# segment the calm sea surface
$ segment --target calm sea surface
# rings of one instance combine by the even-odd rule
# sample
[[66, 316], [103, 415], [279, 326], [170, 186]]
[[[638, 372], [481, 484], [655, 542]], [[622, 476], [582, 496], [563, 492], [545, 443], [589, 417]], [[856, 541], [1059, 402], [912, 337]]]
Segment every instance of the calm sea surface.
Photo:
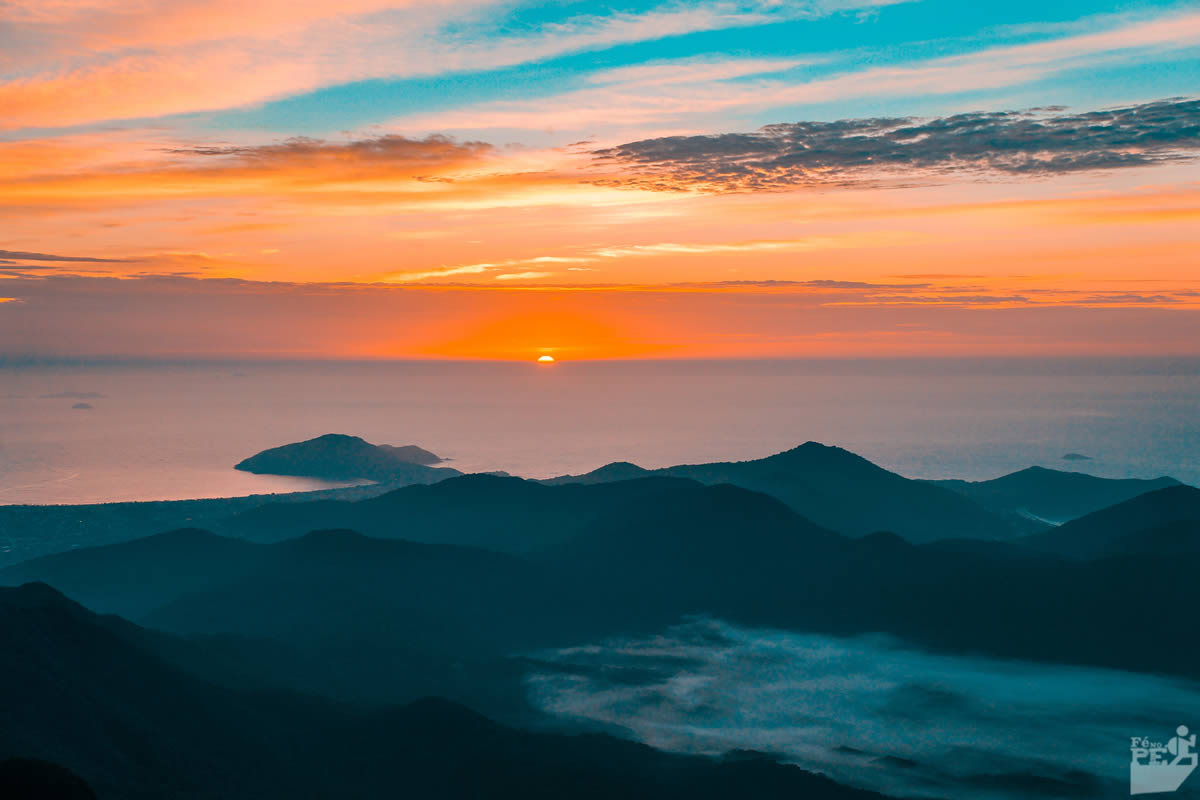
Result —
[[[535, 478], [588, 470], [616, 459], [647, 466], [760, 457], [812, 440], [843, 446], [908, 477], [991, 478], [1035, 463], [1111, 476], [1170, 476], [1200, 484], [1200, 363], [1193, 361], [940, 361], [593, 362], [556, 364], [429, 362], [0, 366], [0, 504], [76, 503], [227, 496], [322, 487], [320, 482], [242, 474], [231, 465], [262, 449], [331, 432], [357, 434], [377, 443], [423, 445], [464, 471], [501, 470]], [[1070, 451], [1089, 455], [1091, 461], [1063, 461]]]

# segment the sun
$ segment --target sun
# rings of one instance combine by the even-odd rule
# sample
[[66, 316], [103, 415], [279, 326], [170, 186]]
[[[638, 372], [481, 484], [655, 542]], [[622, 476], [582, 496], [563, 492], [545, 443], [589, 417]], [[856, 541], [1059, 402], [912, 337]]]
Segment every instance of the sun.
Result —
[[540, 363], [551, 363], [555, 362], [555, 358], [550, 355], [542, 355], [536, 360]]

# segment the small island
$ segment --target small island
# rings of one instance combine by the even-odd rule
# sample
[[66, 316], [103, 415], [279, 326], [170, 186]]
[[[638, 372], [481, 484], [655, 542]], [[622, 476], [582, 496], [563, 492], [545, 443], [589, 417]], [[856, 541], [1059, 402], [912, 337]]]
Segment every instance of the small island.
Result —
[[341, 434], [327, 434], [313, 439], [265, 450], [235, 465], [235, 469], [251, 473], [316, 478], [327, 480], [370, 480], [380, 482], [428, 482], [459, 474], [456, 470], [432, 467], [443, 462], [442, 457], [415, 445], [394, 446], [371, 444], [360, 437]]

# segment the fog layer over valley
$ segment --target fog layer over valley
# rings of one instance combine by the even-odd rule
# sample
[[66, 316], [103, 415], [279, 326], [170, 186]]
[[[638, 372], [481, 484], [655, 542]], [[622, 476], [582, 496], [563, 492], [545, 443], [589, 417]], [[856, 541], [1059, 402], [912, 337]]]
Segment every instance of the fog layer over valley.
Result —
[[763, 751], [845, 783], [898, 795], [991, 800], [1019, 797], [1119, 797], [1127, 788], [1128, 737], [1167, 729], [1162, 721], [1200, 719], [1200, 684], [1193, 681], [1124, 672], [928, 653], [883, 636], [841, 638], [735, 626], [714, 620], [695, 620], [650, 637], [612, 639], [595, 644], [540, 653], [526, 681], [531, 700], [539, 708], [564, 719], [595, 723], [664, 750], [709, 755], [738, 749]]

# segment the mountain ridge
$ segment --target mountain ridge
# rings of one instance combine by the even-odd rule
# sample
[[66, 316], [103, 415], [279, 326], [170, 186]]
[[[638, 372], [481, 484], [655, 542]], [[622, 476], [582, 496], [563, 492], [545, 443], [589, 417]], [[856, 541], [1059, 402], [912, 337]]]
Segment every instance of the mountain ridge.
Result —
[[1167, 476], [1150, 479], [1109, 479], [1074, 471], [1057, 470], [1040, 466], [1032, 466], [997, 478], [984, 481], [938, 480], [930, 482], [958, 492], [995, 511], [1029, 514], [1061, 524], [1154, 490], [1183, 484]]
[[1021, 539], [1020, 544], [1033, 549], [1074, 558], [1085, 559], [1113, 556], [1138, 550], [1137, 539], [1144, 533], [1176, 523], [1192, 523], [1200, 526], [1200, 489], [1182, 484], [1145, 493], [1071, 521], [1051, 530]]
[[[695, 480], [706, 485], [727, 483], [776, 497], [803, 516], [820, 525], [855, 537], [886, 529], [916, 543], [948, 538], [1010, 539], [1043, 527], [1031, 522], [990, 512], [970, 499], [947, 489], [897, 475], [846, 449], [811, 441], [763, 458], [738, 461], [678, 465], [643, 471], [645, 476], [673, 476]], [[606, 482], [613, 472], [629, 473], [638, 466], [615, 462], [587, 474], [562, 476], [542, 481], [550, 485]]]
[[[732, 485], [709, 485], [662, 477], [597, 485], [546, 486], [496, 478], [465, 482], [465, 486], [510, 487], [537, 497], [542, 508], [530, 517], [523, 501], [511, 504], [519, 513], [476, 515], [435, 501], [427, 518], [415, 519], [415, 507], [384, 503], [385, 520], [401, 512], [382, 540], [368, 532], [325, 531], [274, 544], [244, 545], [233, 560], [213, 558], [205, 581], [189, 582], [196, 558], [131, 558], [135, 572], [76, 573], [77, 582], [57, 587], [101, 610], [129, 609], [136, 620], [179, 633], [274, 639], [324, 662], [312, 680], [336, 681], [341, 691], [397, 691], [399, 673], [388, 675], [388, 664], [414, 664], [409, 688], [441, 684], [447, 663], [496, 658], [528, 646], [570, 646], [582, 639], [647, 631], [687, 615], [706, 614], [749, 625], [847, 635], [885, 631], [935, 649], [1195, 675], [1195, 661], [1166, 657], [1179, 651], [1159, 618], [1130, 616], [1122, 598], [1135, 595], [1158, 608], [1179, 602], [1195, 558], [1186, 551], [1077, 563], [1014, 544], [974, 541], [914, 545], [887, 531], [852, 539], [805, 519], [775, 497]], [[474, 547], [441, 535], [448, 526], [474, 527], [481, 519], [492, 520], [492, 528], [477, 533]], [[0, 573], [0, 580], [56, 580], [35, 565]], [[418, 544], [402, 538], [420, 531], [442, 541]], [[565, 529], [561, 521], [576, 508], [592, 509]], [[68, 559], [86, 565], [92, 554], [78, 550]], [[433, 486], [404, 491], [425, 501]], [[1078, 624], [1099, 614], [1106, 626]], [[343, 662], [322, 654], [345, 653]], [[449, 481], [438, 492], [456, 491]]]

